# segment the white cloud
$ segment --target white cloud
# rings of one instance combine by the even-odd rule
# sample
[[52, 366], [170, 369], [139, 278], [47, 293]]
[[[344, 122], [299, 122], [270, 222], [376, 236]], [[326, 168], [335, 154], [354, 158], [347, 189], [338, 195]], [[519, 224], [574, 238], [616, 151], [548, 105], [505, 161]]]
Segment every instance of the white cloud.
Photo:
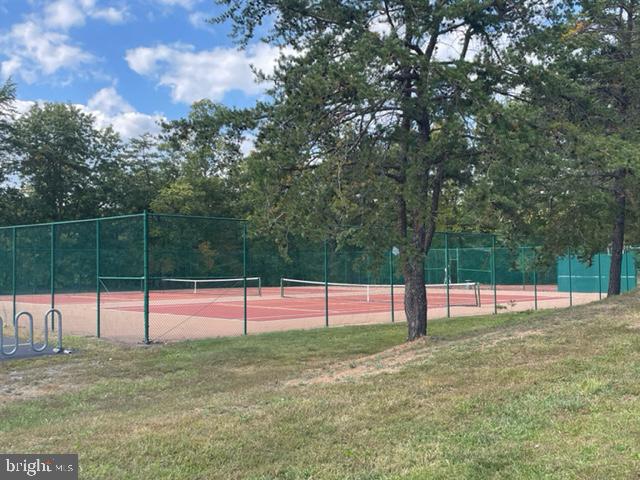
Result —
[[110, 116], [100, 111], [92, 110], [86, 107], [80, 106], [84, 112], [92, 114], [96, 121], [96, 125], [100, 128], [106, 128], [110, 125], [125, 140], [147, 133], [156, 134], [160, 132], [159, 122], [166, 119], [161, 115], [151, 115], [138, 112], [124, 112]]
[[88, 100], [87, 107], [92, 110], [98, 110], [108, 115], [112, 115], [120, 113], [128, 113], [134, 111], [133, 107], [122, 97], [119, 95], [114, 87], [108, 87], [102, 89], [95, 93], [93, 97]]
[[241, 91], [248, 95], [263, 94], [266, 85], [256, 83], [251, 66], [267, 74], [271, 73], [280, 54], [280, 49], [263, 44], [252, 45], [245, 51], [222, 47], [204, 51], [195, 51], [193, 46], [181, 44], [151, 46], [127, 50], [125, 57], [130, 68], [139, 74], [154, 79], [160, 85], [170, 88], [172, 99], [177, 102], [191, 103], [206, 97], [219, 102], [227, 92], [235, 90]]
[[95, 56], [86, 51], [69, 36], [68, 31], [72, 28], [84, 25], [88, 17], [111, 23], [122, 23], [128, 18], [127, 7], [118, 8], [111, 6], [98, 6], [96, 0], [56, 0], [50, 2], [46, 2], [39, 13], [31, 13], [25, 16], [23, 21], [13, 24], [8, 31], [0, 31], [0, 73], [4, 79], [10, 76], [20, 77], [28, 83], [33, 83], [43, 76], [49, 76], [62, 72], [77, 71], [81, 68], [96, 61]]
[[155, 0], [160, 4], [166, 6], [178, 6], [187, 9], [193, 8], [196, 4], [200, 3], [200, 0]]
[[75, 26], [83, 25], [85, 21], [85, 15], [80, 6], [73, 0], [58, 0], [47, 5], [44, 10], [44, 24], [50, 27], [66, 30]]
[[255, 145], [256, 137], [251, 134], [247, 134], [243, 139], [240, 146], [240, 150], [245, 158], [247, 156], [255, 150]]
[[117, 8], [113, 6], [100, 7], [96, 5], [95, 0], [57, 0], [48, 4], [44, 7], [42, 19], [43, 23], [48, 27], [55, 29], [67, 30], [73, 27], [84, 25], [87, 17], [94, 19], [105, 21], [111, 24], [117, 24], [122, 23], [127, 19], [128, 13], [126, 7]]
[[201, 11], [197, 11], [189, 14], [188, 19], [192, 26], [196, 28], [201, 29], [211, 28], [213, 26], [206, 21], [215, 15], [205, 12]]
[[7, 34], [0, 37], [0, 52], [5, 54], [7, 58], [1, 64], [1, 69], [3, 76], [12, 75], [20, 76], [27, 82], [34, 82], [40, 73], [51, 75], [62, 69], [73, 69], [95, 60], [93, 56], [72, 43], [70, 38], [66, 34], [45, 29], [37, 21], [29, 20], [22, 23], [15, 24]]
[[105, 21], [111, 24], [119, 24], [123, 23], [127, 20], [128, 14], [126, 8], [118, 9], [114, 7], [109, 7], [107, 8], [94, 10], [90, 14], [91, 17], [97, 19]]
[[29, 101], [17, 99], [15, 101], [16, 114], [21, 115], [25, 113], [33, 106], [38, 102], [33, 101]]
[[159, 127], [158, 123], [164, 119], [163, 115], [157, 114], [151, 115], [138, 112], [121, 96], [118, 93], [114, 87], [108, 87], [100, 90], [93, 95], [88, 101], [86, 106], [78, 105], [82, 110], [95, 116], [97, 126], [104, 129], [110, 125], [125, 139], [141, 135], [148, 132], [153, 133], [159, 133]]
[[[86, 105], [80, 104], [74, 105], [85, 113], [93, 115], [97, 128], [106, 128], [110, 126], [125, 140], [147, 133], [155, 134], [160, 132], [159, 122], [166, 120], [164, 116], [158, 113], [150, 115], [136, 111], [128, 102], [119, 95], [114, 87], [107, 87], [96, 92]], [[18, 100], [15, 103], [17, 114], [23, 116], [32, 106], [45, 101]]]

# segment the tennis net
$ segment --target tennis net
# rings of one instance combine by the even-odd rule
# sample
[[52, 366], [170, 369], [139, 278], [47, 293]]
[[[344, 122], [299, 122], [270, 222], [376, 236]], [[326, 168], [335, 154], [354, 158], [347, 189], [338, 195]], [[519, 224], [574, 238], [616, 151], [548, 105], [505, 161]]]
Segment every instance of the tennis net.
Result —
[[[236, 293], [244, 288], [244, 277], [236, 278], [162, 278], [160, 286], [162, 290], [183, 291], [190, 291], [194, 294], [229, 294], [231, 295]], [[247, 287], [247, 294], [262, 296], [262, 284], [261, 277], [246, 277]]]
[[[405, 284], [359, 284], [313, 281], [289, 278], [281, 278], [280, 287], [280, 294], [282, 298], [290, 297], [299, 298], [317, 298], [325, 295], [325, 289], [330, 296], [370, 303], [391, 303], [393, 287], [393, 298], [396, 303], [401, 304], [405, 289]], [[481, 307], [480, 286], [477, 282], [464, 282], [462, 283], [438, 284], [425, 284], [426, 289], [429, 300], [437, 305], [442, 303], [446, 306], [446, 297], [449, 296], [449, 306], [464, 306]]]

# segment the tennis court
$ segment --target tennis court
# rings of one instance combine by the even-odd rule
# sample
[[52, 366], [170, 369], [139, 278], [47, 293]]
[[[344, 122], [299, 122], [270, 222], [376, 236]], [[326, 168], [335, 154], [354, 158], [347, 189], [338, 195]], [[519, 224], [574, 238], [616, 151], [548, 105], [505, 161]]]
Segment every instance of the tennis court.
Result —
[[[67, 333], [96, 336], [130, 343], [187, 339], [350, 324], [400, 322], [405, 320], [401, 249], [391, 245], [377, 250], [343, 243], [333, 238], [290, 237], [283, 247], [270, 238], [252, 236], [245, 220], [143, 213], [136, 215], [0, 228], [0, 316], [8, 320], [24, 309], [39, 317], [51, 308], [62, 309]], [[514, 248], [498, 244], [495, 236], [488, 233], [437, 233], [423, 262], [429, 318], [468, 316], [506, 311], [570, 306], [601, 298], [602, 292], [587, 294], [572, 291], [572, 279], [578, 264], [575, 256], [567, 258], [569, 289], [558, 289], [556, 262], [538, 248], [523, 246]]]
[[[262, 287], [258, 276], [247, 282], [246, 305], [242, 279], [227, 279], [223, 281], [199, 281], [168, 282], [181, 287], [149, 292], [150, 333], [155, 341], [169, 341], [230, 335], [253, 333], [343, 325], [404, 321], [404, 285], [393, 285], [393, 296], [389, 285], [337, 284], [288, 279], [283, 279], [281, 286]], [[427, 285], [428, 313], [430, 318], [469, 316], [506, 310], [524, 310], [534, 308], [534, 301], [538, 308], [556, 308], [570, 305], [567, 295], [556, 291], [552, 285], [541, 286], [537, 292], [519, 286], [507, 285], [497, 286], [463, 283], [446, 285]], [[105, 293], [101, 295], [101, 327], [103, 335], [118, 341], [139, 342], [144, 309], [143, 293], [139, 290]], [[97, 311], [96, 294], [60, 294], [56, 296], [56, 305], [65, 312], [65, 332], [83, 335], [95, 335], [95, 324], [91, 321]], [[50, 296], [42, 294], [20, 296], [17, 308], [32, 311], [37, 316], [50, 308]], [[586, 303], [597, 299], [597, 295], [574, 293], [571, 304]], [[11, 297], [0, 297], [0, 313], [9, 316], [12, 307]]]

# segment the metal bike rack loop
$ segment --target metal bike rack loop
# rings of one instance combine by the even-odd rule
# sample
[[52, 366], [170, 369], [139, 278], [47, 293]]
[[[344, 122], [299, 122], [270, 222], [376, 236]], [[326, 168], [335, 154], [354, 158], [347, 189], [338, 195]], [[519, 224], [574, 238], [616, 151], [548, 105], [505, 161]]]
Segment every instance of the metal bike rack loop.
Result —
[[[8, 349], [5, 349], [4, 322], [0, 316], [0, 355], [9, 357], [15, 355], [21, 346], [29, 346], [31, 350], [37, 353], [45, 351], [49, 345], [49, 329], [48, 325], [50, 317], [52, 324], [57, 317], [58, 328], [57, 333], [57, 345], [53, 350], [54, 353], [59, 353], [63, 351], [62, 342], [62, 313], [58, 310], [54, 308], [47, 311], [43, 318], [44, 326], [44, 341], [39, 345], [35, 344], [34, 333], [34, 322], [32, 314], [26, 311], [21, 311], [15, 316], [13, 324], [14, 324], [13, 344]], [[26, 317], [28, 321], [28, 343], [20, 343], [19, 334], [19, 325], [21, 317]]]

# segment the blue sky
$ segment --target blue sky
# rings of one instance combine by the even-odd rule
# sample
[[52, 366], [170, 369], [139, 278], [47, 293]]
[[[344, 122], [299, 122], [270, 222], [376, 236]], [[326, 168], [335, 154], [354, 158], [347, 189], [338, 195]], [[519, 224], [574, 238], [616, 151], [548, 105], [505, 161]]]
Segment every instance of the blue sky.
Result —
[[204, 98], [235, 106], [251, 105], [262, 95], [266, 86], [256, 84], [251, 73], [251, 65], [267, 72], [272, 68], [278, 53], [274, 48], [258, 43], [250, 45], [246, 51], [238, 51], [228, 37], [229, 25], [209, 25], [203, 20], [219, 13], [219, 7], [211, 0], [0, 0], [0, 80], [12, 78], [17, 85], [20, 110], [25, 110], [35, 101], [61, 101], [76, 104], [94, 114], [100, 127], [111, 123], [125, 138], [156, 130], [155, 122], [161, 118], [177, 118], [186, 114], [192, 102]]

